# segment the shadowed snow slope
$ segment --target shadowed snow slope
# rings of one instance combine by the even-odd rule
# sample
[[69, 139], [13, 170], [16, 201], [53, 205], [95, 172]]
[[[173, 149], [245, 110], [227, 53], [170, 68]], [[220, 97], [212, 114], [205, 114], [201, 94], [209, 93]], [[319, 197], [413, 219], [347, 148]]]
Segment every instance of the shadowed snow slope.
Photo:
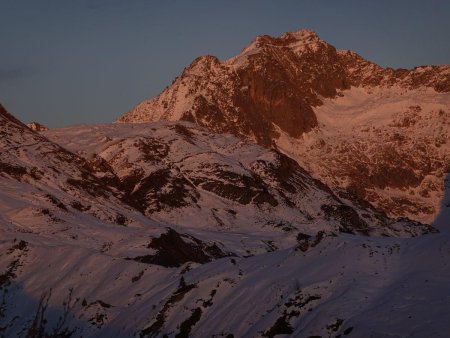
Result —
[[[0, 111], [1, 155], [0, 188], [0, 336], [164, 337], [273, 337], [278, 335], [339, 337], [444, 337], [448, 330], [450, 278], [449, 184], [436, 226], [441, 230], [412, 238], [364, 236], [360, 234], [416, 235], [433, 229], [406, 221], [395, 222], [347, 195], [338, 197], [284, 155], [243, 141], [229, 135], [210, 135], [206, 130], [191, 124], [166, 123], [126, 125], [81, 126], [45, 133], [48, 137], [63, 144], [65, 149], [29, 129], [4, 111]], [[133, 194], [141, 189], [142, 208], [135, 203]], [[267, 220], [283, 220], [279, 228]], [[363, 230], [351, 226], [363, 222], [367, 227]], [[183, 196], [173, 204], [172, 194]], [[165, 172], [155, 179], [154, 172]], [[239, 187], [245, 182], [246, 194]]]

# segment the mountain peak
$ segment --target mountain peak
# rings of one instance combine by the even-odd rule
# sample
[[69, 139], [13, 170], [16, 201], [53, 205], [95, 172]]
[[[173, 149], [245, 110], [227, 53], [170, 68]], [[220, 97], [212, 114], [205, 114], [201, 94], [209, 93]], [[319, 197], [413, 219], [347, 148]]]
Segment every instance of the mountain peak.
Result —
[[233, 57], [226, 61], [226, 64], [239, 67], [240, 66], [247, 65], [247, 58], [252, 55], [260, 53], [262, 51], [272, 50], [273, 47], [278, 48], [288, 48], [300, 55], [307, 51], [316, 52], [323, 49], [320, 47], [332, 47], [318, 36], [312, 29], [302, 29], [294, 32], [287, 32], [278, 37], [274, 37], [269, 35], [259, 35], [248, 45], [243, 49], [241, 53]]
[[220, 61], [219, 60], [216, 56], [210, 55], [205, 55], [198, 57], [185, 69], [191, 72], [200, 71], [198, 72], [203, 72], [207, 71], [207, 70], [220, 65]]
[[293, 32], [287, 32], [280, 36], [281, 39], [292, 39], [309, 41], [314, 40], [320, 40], [320, 38], [316, 33], [316, 32], [310, 29], [301, 29], [301, 30]]
[[278, 37], [274, 37], [269, 35], [260, 35], [255, 38], [249, 46], [244, 49], [245, 52], [249, 47], [254, 45], [259, 46], [265, 44], [275, 45], [288, 46], [294, 43], [301, 42], [304, 44], [316, 43], [318, 42], [325, 43], [313, 30], [309, 29], [300, 29], [302, 30], [291, 32], [287, 32]]

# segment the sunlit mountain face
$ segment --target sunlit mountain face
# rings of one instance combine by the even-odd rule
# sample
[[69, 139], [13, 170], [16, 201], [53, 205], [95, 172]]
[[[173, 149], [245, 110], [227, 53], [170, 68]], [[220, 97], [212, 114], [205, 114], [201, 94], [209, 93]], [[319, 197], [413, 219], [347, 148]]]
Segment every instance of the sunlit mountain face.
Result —
[[277, 37], [259, 36], [237, 56], [222, 62], [212, 56], [199, 57], [177, 77], [159, 96], [139, 104], [131, 111], [119, 118], [118, 122], [143, 122], [163, 120], [193, 122], [216, 132], [230, 133], [250, 140], [266, 147], [273, 147], [293, 158], [310, 173], [333, 188], [342, 188], [369, 202], [393, 217], [407, 216], [412, 219], [428, 223], [432, 222], [439, 212], [439, 204], [443, 196], [442, 179], [450, 160], [449, 136], [450, 66], [422, 66], [410, 70], [383, 68], [348, 50], [338, 50], [309, 30], [302, 30]]
[[0, 105], [0, 336], [47, 337], [347, 337], [438, 337], [447, 332], [450, 288], [450, 230], [450, 209], [448, 173], [450, 169], [450, 66], [422, 66], [410, 70], [383, 68], [350, 51], [337, 50], [308, 29], [276, 37], [259, 36], [236, 57], [223, 61], [211, 56], [198, 57], [158, 96], [141, 103], [114, 123], [50, 129], [36, 122], [25, 125]]

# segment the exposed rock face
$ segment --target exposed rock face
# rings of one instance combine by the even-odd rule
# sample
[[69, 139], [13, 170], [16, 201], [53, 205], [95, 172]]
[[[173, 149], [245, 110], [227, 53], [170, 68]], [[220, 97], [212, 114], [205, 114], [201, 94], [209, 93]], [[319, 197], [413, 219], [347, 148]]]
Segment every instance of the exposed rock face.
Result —
[[149, 255], [134, 257], [133, 260], [144, 263], [151, 264], [155, 264], [167, 267], [178, 267], [188, 262], [194, 262], [202, 264], [210, 262], [214, 259], [221, 258], [227, 256], [216, 244], [208, 244], [192, 236], [184, 234], [180, 234], [171, 228], [168, 228], [166, 233], [161, 234], [160, 238], [153, 238], [147, 247], [158, 251], [153, 255]]
[[366, 60], [356, 53], [351, 51], [337, 50], [339, 60], [345, 70], [346, 74], [352, 81], [351, 85], [356, 87], [363, 86], [376, 87], [374, 86], [389, 87], [397, 85], [405, 89], [411, 90], [421, 88], [432, 88], [437, 92], [444, 93], [450, 91], [450, 65], [445, 65], [439, 66], [435, 65], [427, 66], [419, 66], [412, 69], [403, 69], [383, 68], [371, 62]]
[[[436, 197], [430, 200], [425, 197], [411, 198], [410, 189], [423, 188], [430, 175], [436, 178], [432, 184], [438, 186], [446, 156], [443, 150], [417, 151], [412, 160], [409, 146], [403, 147], [401, 140], [411, 138], [417, 119], [399, 115], [408, 113], [407, 107], [421, 105], [420, 99], [430, 102], [434, 99], [442, 104], [438, 107], [427, 107], [416, 114], [429, 131], [436, 121], [427, 117], [432, 109], [445, 115], [450, 109], [450, 66], [421, 66], [410, 70], [383, 68], [350, 51], [339, 50], [321, 39], [312, 31], [303, 30], [278, 37], [259, 36], [236, 57], [222, 62], [212, 56], [199, 57], [158, 96], [142, 103], [120, 118], [118, 122], [139, 122], [163, 120], [184, 120], [196, 123], [216, 132], [224, 132], [247, 138], [267, 147], [276, 146], [297, 160], [314, 175], [333, 187], [348, 188], [393, 216], [406, 216], [430, 223], [438, 212], [439, 199], [442, 195], [442, 187], [438, 187]], [[372, 147], [373, 140], [362, 134], [357, 134], [358, 142], [354, 145], [355, 130], [377, 127], [377, 147]], [[426, 143], [443, 145], [450, 133], [444, 124], [442, 134], [430, 133]], [[346, 109], [353, 107], [353, 116], [347, 116], [343, 128], [336, 128], [343, 106], [333, 103], [343, 101]], [[388, 117], [381, 111], [383, 125], [376, 123], [377, 117], [364, 114], [375, 106], [389, 111]], [[368, 106], [363, 106], [354, 91], [355, 87], [364, 91], [366, 95], [372, 95]], [[392, 197], [382, 192], [392, 188], [398, 192]], [[434, 170], [421, 170], [422, 165], [433, 166]], [[321, 152], [326, 152], [326, 166], [322, 165], [325, 155]], [[369, 174], [360, 168], [370, 168]], [[316, 150], [311, 152], [311, 142]]]
[[41, 131], [45, 131], [49, 130], [49, 128], [37, 122], [31, 122], [27, 124], [27, 128], [28, 126], [31, 130], [40, 132]]

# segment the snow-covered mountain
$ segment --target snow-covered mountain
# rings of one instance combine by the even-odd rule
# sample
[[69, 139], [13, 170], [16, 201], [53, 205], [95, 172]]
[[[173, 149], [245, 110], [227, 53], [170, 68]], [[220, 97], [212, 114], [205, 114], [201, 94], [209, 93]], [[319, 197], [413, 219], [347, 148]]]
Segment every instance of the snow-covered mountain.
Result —
[[384, 68], [366, 60], [354, 52], [339, 50], [322, 40], [312, 31], [302, 30], [277, 37], [259, 36], [237, 56], [222, 62], [212, 56], [199, 57], [158, 96], [142, 103], [120, 118], [118, 122], [143, 122], [165, 120], [175, 121], [182, 120], [194, 122], [216, 132], [224, 132], [251, 139], [264, 146], [275, 147], [294, 158], [308, 171], [332, 187], [348, 189], [393, 216], [405, 216], [430, 223], [439, 212], [439, 201], [443, 195], [441, 181], [449, 162], [450, 146], [450, 66], [421, 66], [411, 70]]
[[29, 231], [28, 227], [35, 228], [42, 220], [42, 226], [48, 228], [47, 221], [55, 224], [46, 230], [51, 232], [58, 228], [65, 228], [64, 223], [65, 218], [77, 217], [81, 214], [91, 216], [114, 224], [121, 223], [125, 224], [128, 218], [134, 219], [141, 214], [120, 200], [120, 193], [114, 186], [113, 181], [117, 178], [112, 174], [96, 175], [102, 163], [89, 162], [73, 153], [50, 141], [42, 135], [30, 129], [7, 112], [4, 108], [0, 105], [0, 174], [1, 214], [24, 231]]
[[275, 150], [270, 150], [228, 134], [215, 134], [190, 122], [159, 122], [143, 124], [117, 124], [73, 127], [50, 130], [43, 135], [89, 161], [103, 163], [104, 172], [97, 171], [96, 175], [100, 177], [113, 175], [117, 178], [115, 187], [123, 193], [121, 200], [145, 215], [161, 221], [196, 228], [216, 229], [222, 231], [236, 231], [262, 229], [271, 232], [276, 230], [309, 232], [326, 231], [338, 231], [371, 235], [406, 236], [429, 232], [428, 227], [405, 220], [394, 221], [362, 201], [341, 190], [339, 197], [324, 184], [314, 179], [293, 160]]
[[[335, 194], [325, 185], [314, 179], [295, 162], [275, 150], [269, 150], [230, 135], [213, 134], [206, 129], [186, 122], [78, 126], [40, 133], [31, 130], [0, 107], [0, 336], [69, 337], [273, 337], [283, 335], [302, 337], [389, 337], [445, 337], [448, 325], [450, 232], [448, 228], [450, 185], [446, 180], [447, 193], [434, 226], [441, 231], [405, 220], [392, 221], [371, 207], [343, 192]], [[281, 228], [260, 219], [285, 221]], [[388, 237], [384, 235], [401, 235], [407, 238]]]

